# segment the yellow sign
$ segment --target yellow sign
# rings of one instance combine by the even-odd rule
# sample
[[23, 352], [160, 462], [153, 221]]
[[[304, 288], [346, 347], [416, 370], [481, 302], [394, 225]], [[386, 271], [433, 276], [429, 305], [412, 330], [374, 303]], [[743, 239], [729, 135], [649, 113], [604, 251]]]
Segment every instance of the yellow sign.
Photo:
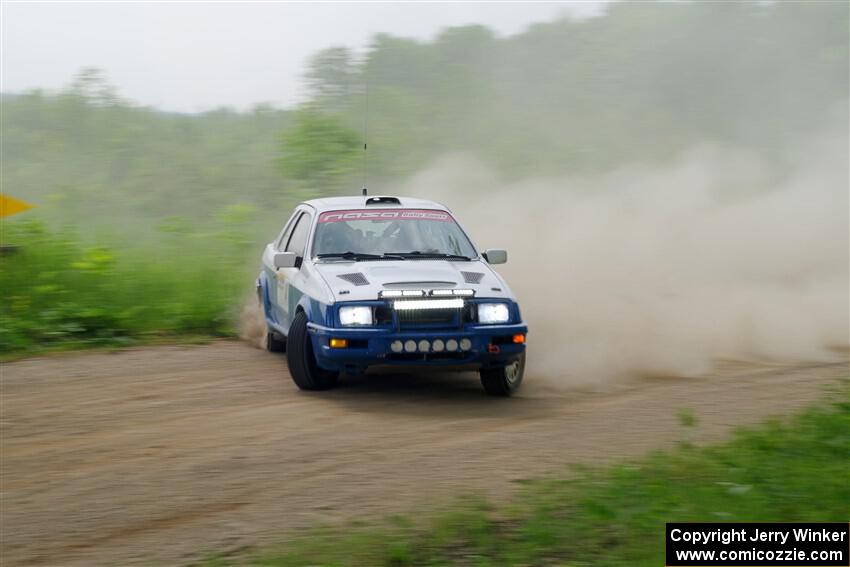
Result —
[[34, 206], [23, 201], [4, 195], [0, 194], [0, 218], [10, 216], [30, 209]]

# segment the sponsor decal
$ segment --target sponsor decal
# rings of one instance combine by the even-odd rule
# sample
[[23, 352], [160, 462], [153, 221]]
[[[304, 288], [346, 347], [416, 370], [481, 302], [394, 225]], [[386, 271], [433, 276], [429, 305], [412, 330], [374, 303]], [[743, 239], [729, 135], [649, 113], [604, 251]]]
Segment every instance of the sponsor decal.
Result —
[[424, 220], [444, 222], [455, 222], [448, 212], [434, 210], [416, 209], [383, 209], [371, 210], [349, 210], [331, 211], [323, 213], [319, 216], [318, 223], [339, 222], [344, 222], [362, 220]]

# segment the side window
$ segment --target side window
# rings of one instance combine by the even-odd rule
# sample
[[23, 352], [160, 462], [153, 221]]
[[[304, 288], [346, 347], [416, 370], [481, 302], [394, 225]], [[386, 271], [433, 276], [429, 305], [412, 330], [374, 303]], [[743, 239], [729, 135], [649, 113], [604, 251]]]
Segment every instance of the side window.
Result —
[[290, 236], [296, 223], [292, 221], [301, 213], [296, 210], [287, 222], [284, 230], [278, 238], [277, 237], [275, 248], [279, 251], [284, 251], [284, 247]]
[[290, 252], [294, 252], [300, 256], [303, 256], [309, 233], [312, 218], [310, 214], [305, 213], [297, 220], [287, 245], [285, 251]]

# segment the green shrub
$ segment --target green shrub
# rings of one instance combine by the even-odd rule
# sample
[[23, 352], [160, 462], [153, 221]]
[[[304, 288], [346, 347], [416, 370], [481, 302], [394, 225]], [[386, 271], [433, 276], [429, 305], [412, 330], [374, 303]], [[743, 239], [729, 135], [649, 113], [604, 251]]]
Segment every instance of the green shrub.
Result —
[[[232, 335], [234, 312], [249, 286], [255, 245], [240, 235], [239, 222], [250, 211], [235, 209], [225, 212], [209, 232], [198, 232], [184, 226], [180, 231], [166, 230], [149, 240], [132, 245], [87, 244], [72, 227], [49, 231], [40, 221], [8, 222], [3, 234], [7, 252], [0, 256], [0, 279], [4, 300], [0, 306], [0, 353], [5, 354], [94, 345], [123, 344], [130, 341], [186, 334], [220, 336]], [[98, 242], [121, 240], [99, 237]]]

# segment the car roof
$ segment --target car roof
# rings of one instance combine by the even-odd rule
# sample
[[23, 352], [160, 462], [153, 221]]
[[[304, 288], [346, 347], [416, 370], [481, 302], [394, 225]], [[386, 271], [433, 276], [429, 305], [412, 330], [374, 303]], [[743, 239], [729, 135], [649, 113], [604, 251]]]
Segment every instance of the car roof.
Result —
[[416, 209], [423, 208], [440, 210], [450, 212], [446, 206], [433, 201], [408, 197], [402, 197], [386, 195], [371, 195], [367, 196], [335, 197], [308, 200], [303, 203], [312, 207], [320, 213], [325, 211], [349, 209], [388, 208]]

